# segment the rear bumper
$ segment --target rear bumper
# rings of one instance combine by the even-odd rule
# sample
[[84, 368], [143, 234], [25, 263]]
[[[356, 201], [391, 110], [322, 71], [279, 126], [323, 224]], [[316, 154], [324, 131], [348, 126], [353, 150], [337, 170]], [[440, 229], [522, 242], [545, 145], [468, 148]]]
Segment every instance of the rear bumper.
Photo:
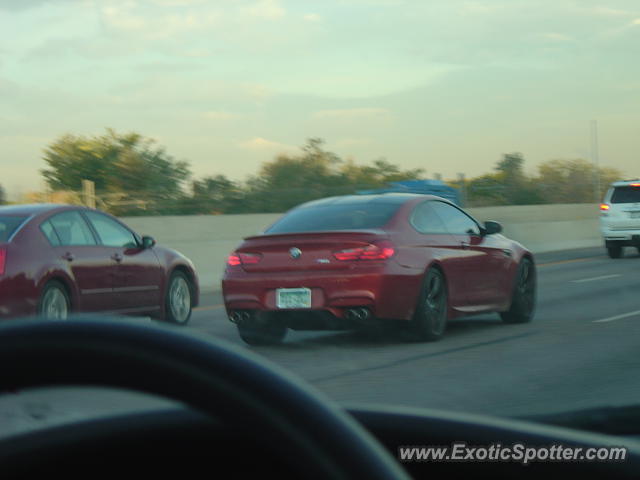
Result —
[[311, 289], [311, 311], [325, 311], [342, 320], [347, 309], [357, 307], [367, 307], [375, 318], [407, 320], [411, 318], [417, 302], [422, 273], [391, 263], [382, 267], [373, 266], [354, 269], [350, 271], [301, 273], [283, 272], [265, 274], [249, 273], [237, 269], [232, 272], [227, 271], [222, 281], [222, 288], [225, 306], [228, 313], [235, 310], [279, 311], [276, 302], [276, 289], [305, 287]]
[[636, 230], [620, 230], [602, 229], [602, 233], [606, 245], [613, 244], [620, 246], [640, 246], [640, 229]]
[[38, 299], [36, 295], [26, 295], [18, 288], [17, 290], [12, 278], [0, 279], [0, 318], [11, 318], [36, 315]]

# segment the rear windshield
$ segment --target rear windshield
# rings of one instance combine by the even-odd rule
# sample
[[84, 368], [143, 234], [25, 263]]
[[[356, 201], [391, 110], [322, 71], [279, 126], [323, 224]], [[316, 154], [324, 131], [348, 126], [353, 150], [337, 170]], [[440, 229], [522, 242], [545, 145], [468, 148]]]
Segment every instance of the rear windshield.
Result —
[[615, 204], [620, 203], [640, 203], [640, 187], [622, 186], [620, 187], [615, 187], [613, 194], [611, 198], [611, 203]]
[[399, 208], [399, 204], [365, 203], [367, 204], [346, 204], [319, 206], [295, 209], [287, 214], [268, 229], [265, 233], [269, 234], [303, 232], [343, 230], [359, 230], [381, 228], [387, 223]]
[[0, 243], [7, 242], [10, 237], [25, 220], [28, 217], [22, 216], [0, 216]]

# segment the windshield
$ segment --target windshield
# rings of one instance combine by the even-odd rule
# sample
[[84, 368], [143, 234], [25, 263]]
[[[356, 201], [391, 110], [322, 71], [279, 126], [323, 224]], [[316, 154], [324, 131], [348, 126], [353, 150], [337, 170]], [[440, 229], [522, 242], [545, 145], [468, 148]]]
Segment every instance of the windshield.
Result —
[[615, 204], [620, 203], [640, 203], [640, 187], [630, 187], [617, 187], [615, 188], [611, 197], [611, 203]]
[[315, 207], [303, 207], [290, 212], [264, 232], [270, 234], [340, 230], [359, 230], [380, 228], [384, 226], [398, 209], [400, 205], [392, 205], [370, 203], [365, 204], [332, 205]]
[[[0, 140], [4, 165], [0, 187], [0, 320], [38, 316], [60, 320], [76, 315], [120, 315], [152, 327], [168, 324], [207, 340], [227, 342], [286, 369], [342, 405], [365, 403], [441, 409], [506, 417], [547, 414], [610, 405], [640, 404], [640, 212], [608, 204], [640, 203], [640, 187], [615, 187], [608, 203], [609, 186], [639, 176], [637, 128], [640, 123], [640, 3], [636, 0], [233, 0], [0, 0]], [[109, 403], [76, 389], [66, 394], [38, 393], [36, 404], [49, 401], [45, 416], [69, 411], [96, 412]], [[24, 410], [16, 418], [34, 421]]]
[[0, 243], [7, 242], [11, 236], [18, 228], [24, 221], [27, 217], [15, 216], [0, 216]]

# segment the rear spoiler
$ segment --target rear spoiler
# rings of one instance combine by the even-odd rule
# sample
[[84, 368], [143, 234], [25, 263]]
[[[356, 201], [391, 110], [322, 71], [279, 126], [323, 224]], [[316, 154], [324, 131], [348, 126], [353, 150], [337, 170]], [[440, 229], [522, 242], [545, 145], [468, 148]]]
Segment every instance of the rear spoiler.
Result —
[[334, 234], [339, 235], [361, 235], [365, 234], [374, 235], [383, 235], [387, 233], [383, 230], [375, 229], [367, 229], [365, 230], [335, 230], [319, 231], [301, 232], [281, 233], [271, 234], [267, 233], [259, 235], [244, 237], [244, 240], [251, 240], [268, 238], [272, 238], [303, 237], [308, 237], [320, 235]]

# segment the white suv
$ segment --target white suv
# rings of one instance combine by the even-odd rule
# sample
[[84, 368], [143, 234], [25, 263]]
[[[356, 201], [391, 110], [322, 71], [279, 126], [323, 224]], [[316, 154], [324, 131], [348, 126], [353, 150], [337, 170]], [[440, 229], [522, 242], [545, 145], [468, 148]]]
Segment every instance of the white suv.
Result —
[[608, 253], [611, 258], [618, 258], [622, 256], [624, 246], [635, 246], [640, 253], [640, 179], [616, 182], [612, 183], [600, 207], [600, 227]]

